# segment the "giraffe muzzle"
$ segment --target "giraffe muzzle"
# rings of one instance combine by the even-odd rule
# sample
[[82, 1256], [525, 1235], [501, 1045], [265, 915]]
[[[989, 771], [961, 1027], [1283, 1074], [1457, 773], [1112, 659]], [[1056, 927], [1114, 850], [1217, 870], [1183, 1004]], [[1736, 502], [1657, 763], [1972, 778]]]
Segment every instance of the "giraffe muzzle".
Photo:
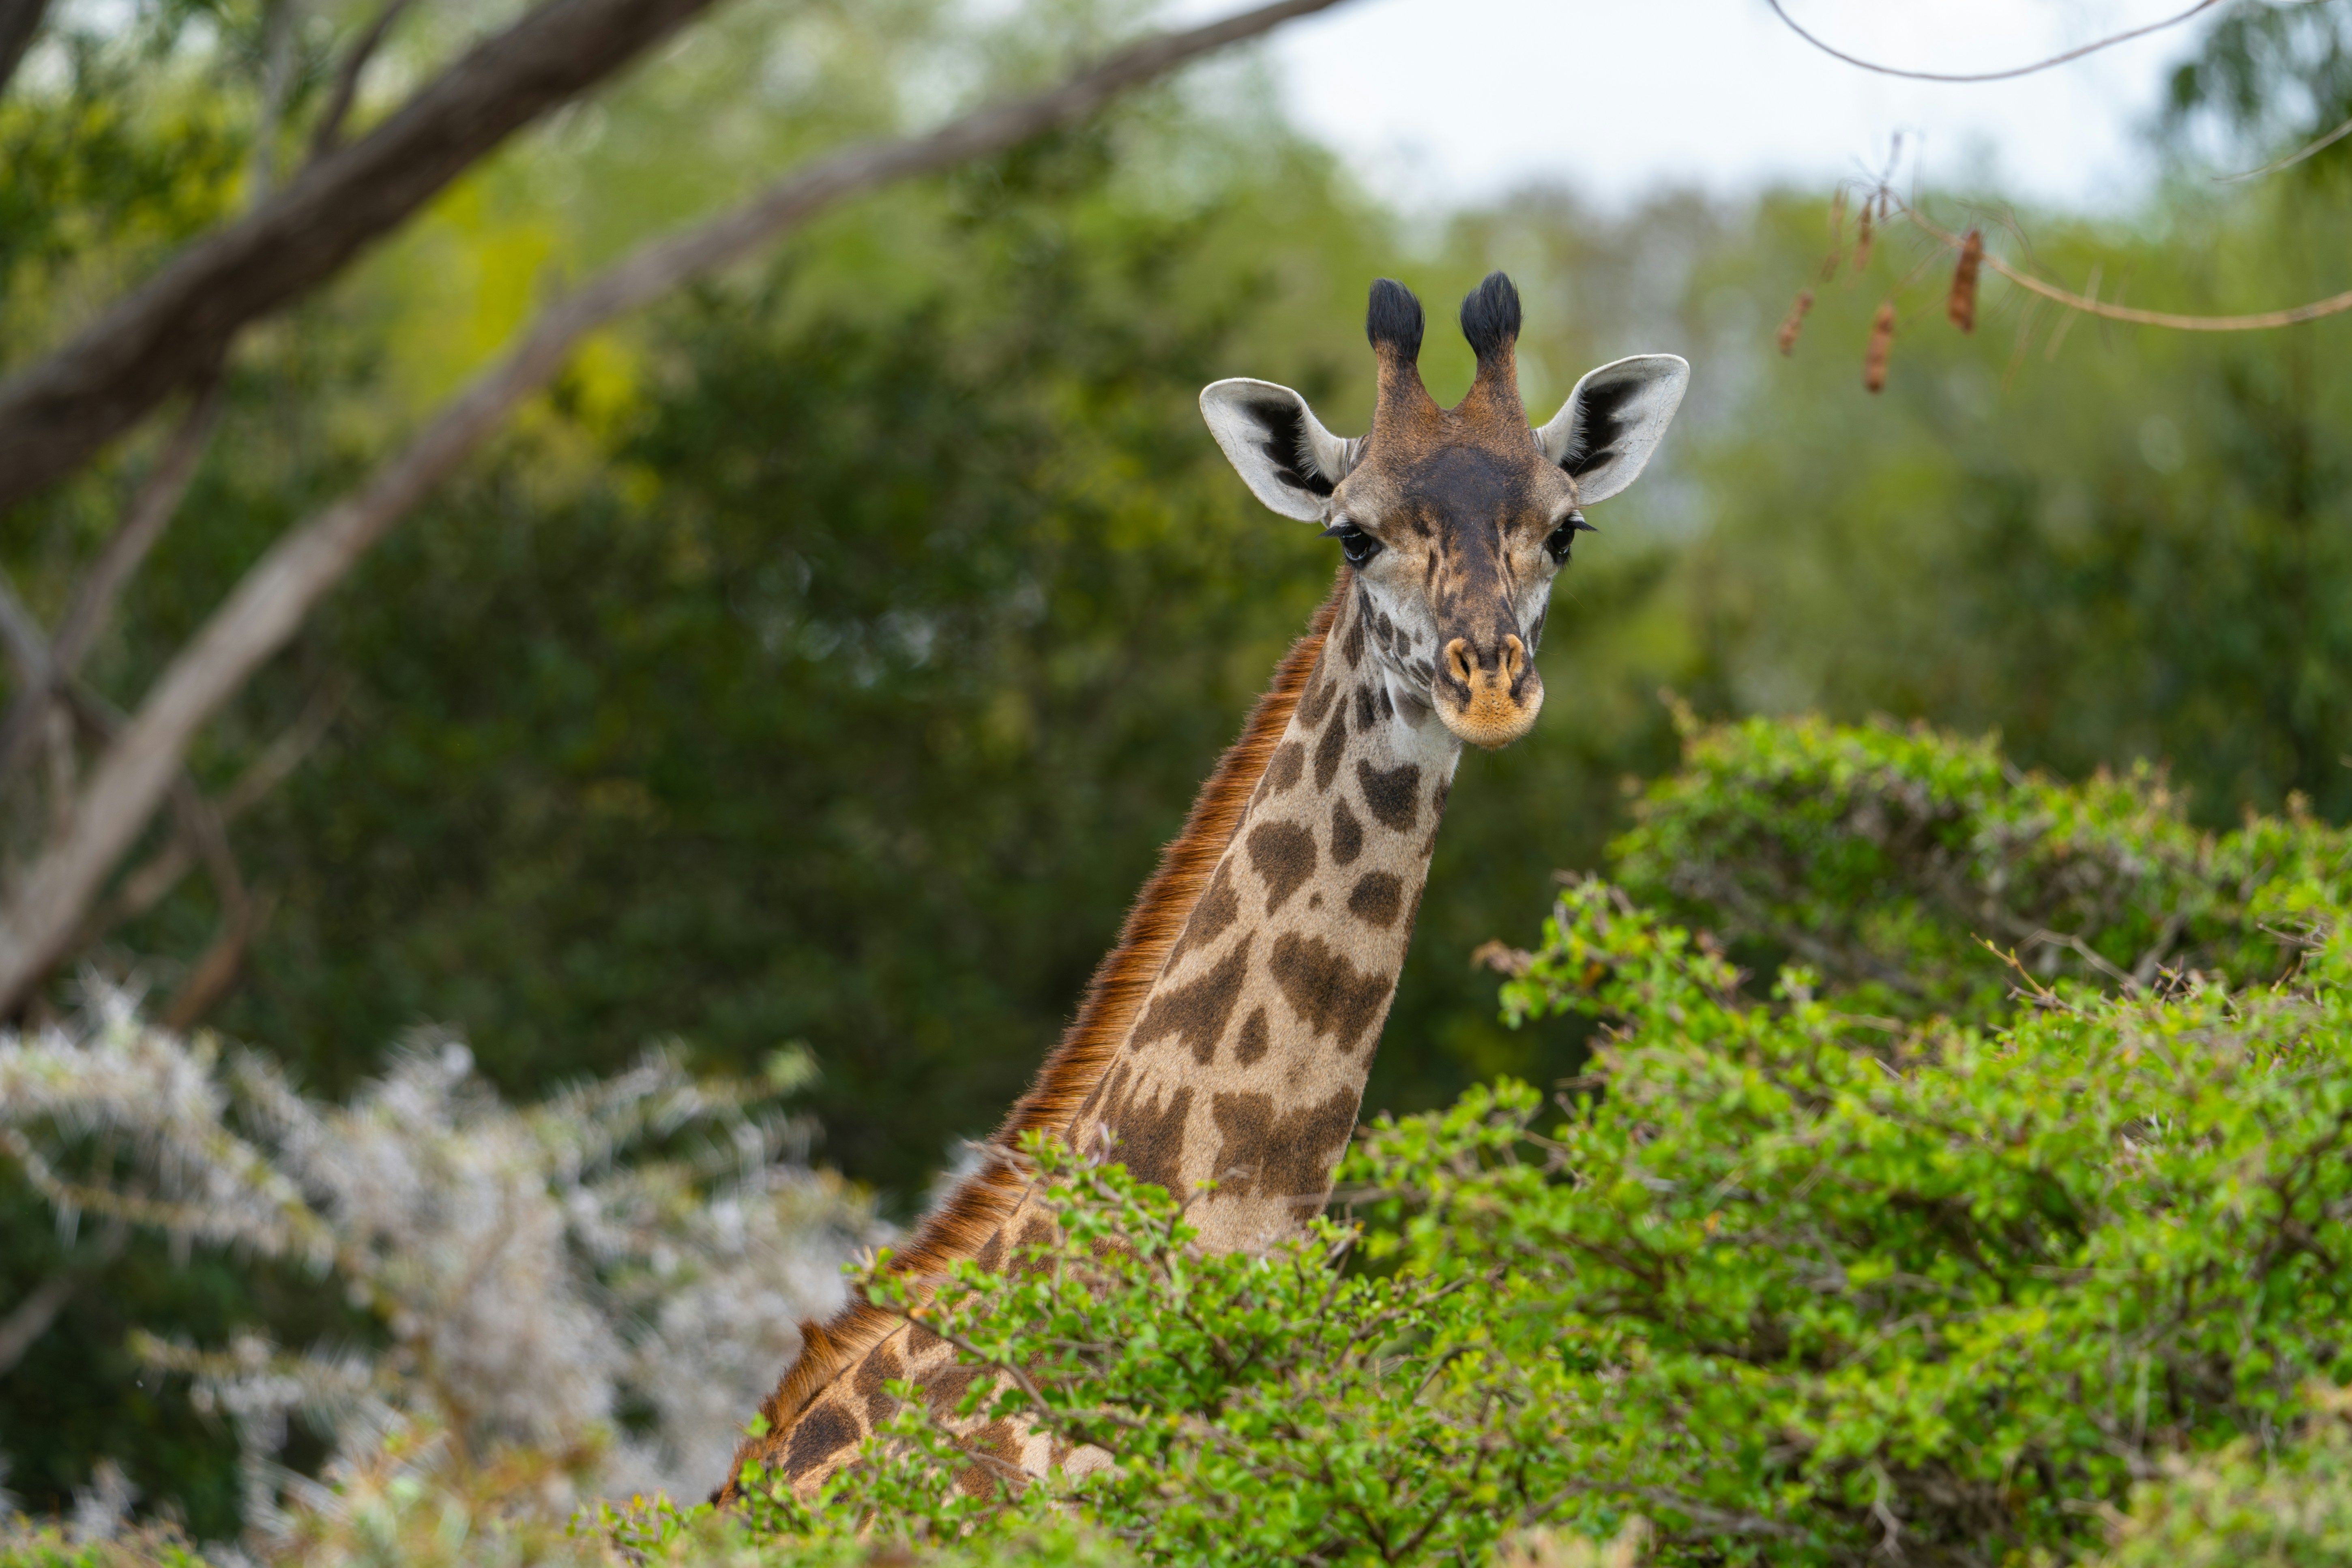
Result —
[[1522, 640], [1516, 634], [1506, 634], [1490, 655], [1475, 648], [1467, 638], [1456, 637], [1444, 646], [1433, 693], [1435, 710], [1449, 730], [1465, 741], [1488, 750], [1502, 747], [1521, 737], [1532, 727], [1543, 703], [1543, 687]]

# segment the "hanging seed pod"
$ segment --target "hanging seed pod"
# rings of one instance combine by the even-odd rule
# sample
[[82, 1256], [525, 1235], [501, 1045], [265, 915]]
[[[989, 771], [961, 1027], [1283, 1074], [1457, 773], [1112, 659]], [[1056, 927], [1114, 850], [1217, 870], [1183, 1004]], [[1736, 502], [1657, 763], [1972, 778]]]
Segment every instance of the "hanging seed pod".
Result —
[[1874, 395], [1879, 393], [1885, 384], [1887, 365], [1895, 322], [1895, 310], [1892, 300], [1880, 305], [1874, 321], [1866, 350], [1864, 382], [1866, 390]]
[[1975, 319], [1975, 302], [1983, 247], [1980, 231], [1973, 227], [1965, 235], [1948, 301], [1948, 311], [1950, 321], [1964, 333], [1972, 333]]
[[1813, 292], [1810, 289], [1800, 291], [1777, 332], [1778, 348], [1783, 356], [1791, 355], [1803, 321], [1813, 303]]
[[1847, 200], [1846, 191], [1842, 185], [1834, 194], [1831, 208], [1830, 227], [1831, 248], [1822, 264], [1822, 279], [1827, 280], [1836, 276], [1843, 258], [1843, 226]]
[[1860, 213], [1853, 268], [1856, 273], [1862, 272], [1867, 266], [1871, 256], [1874, 232], [1871, 205], [1866, 199]]

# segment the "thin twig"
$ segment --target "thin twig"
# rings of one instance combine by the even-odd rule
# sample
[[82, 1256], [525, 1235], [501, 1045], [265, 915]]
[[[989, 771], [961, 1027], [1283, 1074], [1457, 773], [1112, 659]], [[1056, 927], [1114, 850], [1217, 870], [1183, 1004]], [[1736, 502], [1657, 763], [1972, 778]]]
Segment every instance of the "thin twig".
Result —
[[77, 590], [48, 647], [49, 675], [37, 684], [28, 678], [0, 722], [0, 781], [10, 777], [26, 763], [58, 680], [75, 677], [107, 620], [123, 587], [139, 568], [184, 499], [216, 425], [225, 398], [217, 379], [200, 390], [136, 494], [127, 514]]
[[340, 143], [341, 132], [353, 105], [363, 70], [411, 0], [385, 0], [374, 19], [352, 47], [339, 68], [330, 99], [314, 131], [310, 153], [310, 160], [314, 163], [332, 153]]
[[128, 1226], [118, 1217], [110, 1220], [92, 1253], [43, 1281], [0, 1321], [0, 1375], [8, 1372], [46, 1332], [74, 1295], [101, 1268], [121, 1254], [128, 1239]]
[[1790, 30], [1817, 48], [1843, 62], [1876, 73], [1910, 79], [1948, 83], [1977, 83], [2009, 79], [2039, 72], [2127, 41], [2175, 26], [2220, 4], [2222, 0], [2200, 0], [2185, 11], [2146, 26], [2114, 35], [2028, 65], [1990, 72], [1959, 74], [1929, 72], [1884, 66], [1844, 52], [1805, 29], [1790, 16], [1780, 0], [1767, 0], [1773, 11]]
[[2257, 168], [2235, 174], [2210, 176], [2213, 183], [2224, 184], [2249, 181], [2285, 169], [2308, 158], [2352, 133], [2352, 119], [2347, 119], [2344, 123], [2295, 151]]
[[[2065, 290], [2006, 264], [1989, 250], [1983, 256], [1983, 264], [2019, 286], [2068, 308], [2102, 319], [2192, 331], [2235, 331], [2265, 330], [2292, 325], [2352, 310], [2352, 289], [2296, 307], [2252, 314], [2222, 316], [2194, 315], [2124, 307]], [[1924, 217], [1915, 207], [1906, 206], [1906, 215], [1916, 227], [1945, 245], [1957, 248], [1963, 239]]]

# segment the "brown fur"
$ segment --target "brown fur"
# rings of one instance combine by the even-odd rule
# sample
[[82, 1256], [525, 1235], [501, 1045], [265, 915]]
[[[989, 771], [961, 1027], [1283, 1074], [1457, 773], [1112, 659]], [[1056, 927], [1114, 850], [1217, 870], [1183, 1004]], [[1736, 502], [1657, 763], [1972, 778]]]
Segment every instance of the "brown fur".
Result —
[[[1225, 849], [1292, 716], [1353, 574], [1343, 565], [1332, 592], [1279, 664], [1273, 681], [1202, 787], [1178, 837], [1165, 847], [1159, 867], [1132, 906], [1116, 945], [1097, 967], [1076, 1017], [1032, 1084], [990, 1142], [992, 1149], [1011, 1152], [1027, 1131], [1066, 1133], [1127, 1034]], [[804, 1321], [802, 1352], [761, 1410], [766, 1433], [740, 1446], [728, 1482], [713, 1500], [730, 1501], [745, 1461], [766, 1457], [815, 1397], [898, 1325], [898, 1319], [862, 1300], [850, 1303], [827, 1322]], [[893, 1272], [918, 1277], [941, 1275], [953, 1261], [975, 1257], [1017, 1205], [1024, 1181], [1007, 1160], [992, 1159], [961, 1184], [922, 1224], [911, 1244], [890, 1259]]]

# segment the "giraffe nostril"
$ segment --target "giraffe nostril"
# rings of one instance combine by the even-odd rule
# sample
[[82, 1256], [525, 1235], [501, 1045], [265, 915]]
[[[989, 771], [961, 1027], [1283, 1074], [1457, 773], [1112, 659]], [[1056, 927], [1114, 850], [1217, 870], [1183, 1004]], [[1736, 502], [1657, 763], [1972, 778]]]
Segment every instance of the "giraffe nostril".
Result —
[[1457, 680], [1467, 686], [1473, 683], [1475, 666], [1466, 639], [1456, 637], [1448, 642], [1444, 649], [1444, 657], [1448, 669]]
[[1525, 648], [1521, 639], [1517, 635], [1507, 635], [1504, 637], [1502, 666], [1506, 679], [1516, 681], [1524, 668], [1526, 662]]

